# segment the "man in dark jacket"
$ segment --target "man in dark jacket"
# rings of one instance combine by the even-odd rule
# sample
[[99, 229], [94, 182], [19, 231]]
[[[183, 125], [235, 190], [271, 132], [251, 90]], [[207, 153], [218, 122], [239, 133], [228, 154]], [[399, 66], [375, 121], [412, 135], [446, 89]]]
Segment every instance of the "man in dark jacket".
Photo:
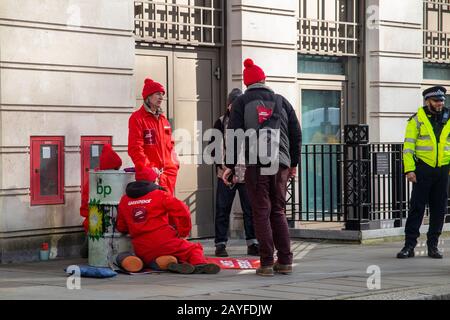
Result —
[[[245, 68], [243, 73], [244, 83], [247, 87], [246, 93], [237, 98], [233, 104], [228, 126], [226, 166], [228, 167], [223, 176], [224, 183], [229, 184], [228, 180], [237, 162], [237, 156], [240, 145], [236, 141], [236, 136], [240, 134], [238, 129], [244, 129], [248, 137], [256, 135], [258, 141], [247, 142], [245, 146], [247, 167], [245, 180], [252, 207], [254, 227], [259, 246], [261, 267], [257, 269], [256, 274], [264, 276], [273, 276], [274, 272], [288, 274], [292, 272], [292, 261], [293, 257], [290, 247], [290, 239], [285, 211], [287, 184], [288, 179], [295, 176], [300, 154], [301, 142], [301, 130], [294, 109], [286, 99], [265, 85], [265, 75], [262, 69], [253, 63], [251, 59], [245, 59], [244, 64]], [[277, 262], [274, 261], [274, 248], [277, 249]], [[270, 137], [264, 136], [263, 129], [269, 131]], [[234, 156], [229, 156], [231, 149]], [[235, 134], [229, 138], [228, 134]]]
[[[228, 257], [226, 249], [228, 238], [227, 236], [229, 227], [232, 205], [236, 194], [238, 191], [243, 215], [244, 227], [247, 246], [247, 255], [259, 256], [259, 252], [258, 243], [256, 239], [253, 224], [251, 207], [244, 181], [245, 169], [245, 164], [237, 164], [235, 168], [235, 175], [230, 179], [234, 183], [228, 187], [222, 180], [223, 173], [226, 168], [224, 159], [223, 158], [216, 162], [216, 170], [218, 179], [217, 183], [216, 202], [215, 225], [215, 255], [219, 257]], [[225, 141], [225, 132], [228, 127], [231, 108], [232, 104], [242, 93], [241, 89], [235, 88], [228, 94], [227, 104], [227, 108], [224, 114], [214, 123], [214, 129], [219, 130]], [[224, 150], [226, 143], [223, 141], [221, 157], [225, 154]], [[212, 144], [215, 140], [214, 135], [210, 141]], [[215, 157], [215, 150], [212, 150], [212, 156]]]

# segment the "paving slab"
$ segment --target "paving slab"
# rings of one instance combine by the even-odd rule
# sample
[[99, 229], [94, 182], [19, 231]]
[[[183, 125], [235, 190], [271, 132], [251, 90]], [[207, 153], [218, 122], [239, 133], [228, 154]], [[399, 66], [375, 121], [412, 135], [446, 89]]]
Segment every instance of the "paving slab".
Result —
[[[86, 259], [54, 260], [42, 262], [0, 265], [0, 299], [53, 299], [60, 300], [83, 299], [87, 300], [104, 299], [181, 300], [266, 300], [341, 299], [437, 299], [450, 298], [450, 254], [446, 254], [442, 260], [429, 259], [425, 253], [412, 259], [402, 260], [396, 259], [395, 255], [402, 246], [402, 242], [394, 242], [365, 245], [323, 242], [319, 241], [292, 240], [292, 249], [294, 256], [294, 271], [292, 275], [276, 275], [272, 277], [262, 277], [255, 275], [255, 270], [224, 270], [216, 275], [183, 275], [167, 273], [157, 273], [133, 276], [120, 274], [113, 278], [103, 279], [81, 278], [81, 290], [68, 290], [67, 285], [67, 276], [63, 270], [70, 265], [88, 264]], [[380, 271], [381, 289], [370, 291], [367, 287], [367, 279], [373, 274], [367, 273], [368, 266], [378, 266]], [[229, 243], [227, 249], [233, 257], [246, 257], [246, 241], [233, 239]], [[207, 254], [214, 255], [214, 239], [200, 240]], [[441, 242], [441, 247], [450, 253], [450, 238]], [[421, 242], [416, 251], [420, 254], [425, 249]]]

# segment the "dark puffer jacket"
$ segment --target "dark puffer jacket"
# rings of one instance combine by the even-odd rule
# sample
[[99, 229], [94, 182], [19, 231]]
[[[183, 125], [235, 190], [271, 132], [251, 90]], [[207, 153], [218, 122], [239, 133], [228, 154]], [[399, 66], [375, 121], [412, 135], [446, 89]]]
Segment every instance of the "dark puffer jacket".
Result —
[[[296, 167], [299, 162], [301, 143], [301, 130], [299, 122], [294, 110], [290, 103], [283, 97], [274, 93], [274, 91], [262, 83], [257, 83], [248, 87], [244, 94], [237, 98], [233, 104], [229, 122], [228, 129], [236, 130], [241, 129], [245, 130], [252, 129], [258, 129], [262, 121], [267, 119], [278, 110], [280, 119], [279, 124], [280, 133], [279, 142], [279, 151], [275, 158], [281, 166], [288, 167]], [[226, 166], [233, 169], [236, 164], [238, 145], [234, 142], [234, 153], [235, 157], [227, 157]], [[246, 147], [246, 159], [248, 165], [249, 147], [247, 142]], [[281, 102], [281, 106], [275, 107], [277, 100]]]

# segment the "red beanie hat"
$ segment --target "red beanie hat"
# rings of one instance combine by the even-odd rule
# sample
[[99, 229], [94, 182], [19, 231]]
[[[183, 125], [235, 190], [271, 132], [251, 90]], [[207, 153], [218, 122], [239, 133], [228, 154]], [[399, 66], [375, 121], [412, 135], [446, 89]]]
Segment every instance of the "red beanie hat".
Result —
[[151, 79], [147, 78], [146, 80], [145, 78], [142, 94], [144, 100], [149, 96], [157, 92], [161, 92], [164, 94], [165, 94], [165, 90], [163, 86], [160, 83], [156, 82]]
[[109, 170], [113, 169], [117, 170], [121, 167], [122, 163], [122, 161], [118, 154], [113, 150], [110, 144], [105, 144], [103, 147], [99, 160], [99, 169], [102, 170]]
[[158, 177], [158, 176], [154, 170], [147, 167], [144, 167], [143, 169], [136, 171], [135, 176], [135, 180], [138, 181], [143, 180], [153, 182], [155, 182]]
[[264, 71], [258, 66], [254, 64], [253, 60], [249, 59], [244, 60], [244, 64], [245, 70], [244, 68], [243, 75], [244, 83], [246, 86], [250, 86], [252, 84], [263, 81], [266, 77]]

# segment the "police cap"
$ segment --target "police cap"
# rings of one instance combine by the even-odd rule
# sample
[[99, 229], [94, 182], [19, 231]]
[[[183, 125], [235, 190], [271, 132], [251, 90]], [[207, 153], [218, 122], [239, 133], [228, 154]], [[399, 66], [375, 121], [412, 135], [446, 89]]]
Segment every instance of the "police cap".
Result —
[[422, 94], [425, 100], [431, 98], [437, 100], [444, 101], [445, 99], [445, 95], [447, 90], [444, 87], [440, 86], [434, 86], [424, 90]]

